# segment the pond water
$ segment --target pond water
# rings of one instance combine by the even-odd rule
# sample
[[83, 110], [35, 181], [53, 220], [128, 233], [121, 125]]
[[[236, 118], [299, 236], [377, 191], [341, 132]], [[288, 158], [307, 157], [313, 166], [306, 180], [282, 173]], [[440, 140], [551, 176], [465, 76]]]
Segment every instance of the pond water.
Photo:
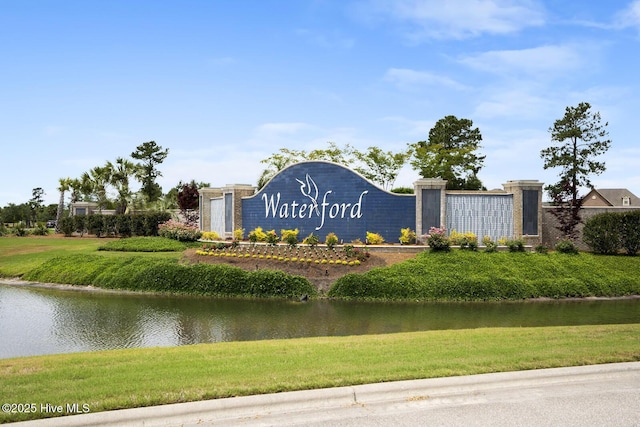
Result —
[[377, 303], [318, 300], [306, 302], [271, 300], [220, 299], [204, 297], [169, 296], [86, 292], [0, 285], [0, 358], [137, 347], [172, 346], [202, 343], [324, 336], [338, 336], [465, 328], [640, 323], [640, 299], [526, 302], [438, 303]]

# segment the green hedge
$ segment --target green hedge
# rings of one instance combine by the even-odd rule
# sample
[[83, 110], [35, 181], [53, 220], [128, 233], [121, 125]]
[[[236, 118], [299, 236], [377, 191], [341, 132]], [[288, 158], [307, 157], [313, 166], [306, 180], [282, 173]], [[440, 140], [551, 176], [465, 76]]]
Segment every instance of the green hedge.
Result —
[[575, 256], [556, 253], [549, 254], [527, 253], [493, 253], [458, 251], [447, 253], [436, 253], [424, 251], [415, 258], [393, 266], [374, 269], [362, 274], [349, 274], [337, 280], [328, 292], [329, 297], [364, 299], [403, 300], [449, 300], [453, 301], [510, 300], [544, 297], [554, 298], [575, 297], [640, 295], [640, 259], [628, 257], [603, 257], [585, 253]]
[[583, 240], [590, 247], [593, 252], [603, 254], [615, 254], [624, 249], [630, 255], [635, 255], [640, 249], [640, 210], [626, 212], [609, 212], [596, 215], [588, 219], [585, 223], [583, 231]]
[[232, 266], [203, 264], [185, 265], [179, 263], [175, 260], [159, 259], [141, 256], [119, 257], [112, 257], [96, 255], [72, 255], [51, 259], [24, 275], [23, 279], [31, 281], [80, 285], [90, 285], [103, 288], [128, 290], [226, 296], [279, 297], [299, 297], [303, 295], [315, 296], [317, 292], [306, 278], [288, 275], [279, 271], [261, 270], [250, 272]]
[[77, 215], [70, 217], [62, 218], [60, 226], [60, 230], [66, 235], [70, 235], [75, 232], [83, 234], [87, 233], [96, 235], [97, 237], [108, 236], [124, 237], [137, 236], [157, 236], [159, 224], [167, 221], [172, 218], [170, 212], [152, 212], [148, 213], [113, 215], [94, 214], [90, 215]]

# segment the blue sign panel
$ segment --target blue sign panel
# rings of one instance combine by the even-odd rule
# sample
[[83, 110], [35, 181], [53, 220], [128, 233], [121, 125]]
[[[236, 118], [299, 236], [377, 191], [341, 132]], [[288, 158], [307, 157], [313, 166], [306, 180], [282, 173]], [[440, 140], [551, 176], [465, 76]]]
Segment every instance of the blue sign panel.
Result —
[[410, 228], [415, 231], [415, 195], [398, 195], [380, 189], [352, 170], [334, 163], [321, 161], [312, 161], [294, 164], [282, 170], [255, 195], [242, 200], [242, 226], [248, 232], [260, 226], [266, 231], [274, 228], [279, 235], [282, 229], [299, 229], [299, 238], [302, 239], [312, 233], [323, 241], [328, 233], [333, 232], [346, 243], [356, 239], [365, 240], [367, 231], [380, 234], [386, 241], [397, 243], [401, 228]]

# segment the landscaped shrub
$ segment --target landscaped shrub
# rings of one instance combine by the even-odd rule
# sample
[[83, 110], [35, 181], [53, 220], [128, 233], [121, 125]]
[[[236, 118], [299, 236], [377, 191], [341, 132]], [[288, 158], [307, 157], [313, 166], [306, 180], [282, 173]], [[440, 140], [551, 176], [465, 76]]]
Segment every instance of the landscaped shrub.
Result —
[[490, 253], [495, 252], [497, 251], [498, 245], [497, 243], [492, 240], [490, 236], [484, 236], [482, 240], [482, 242], [485, 247], [484, 252]]
[[22, 222], [19, 222], [19, 223], [15, 225], [12, 231], [15, 236], [22, 237], [27, 236], [29, 235], [29, 231]]
[[640, 249], [640, 210], [635, 210], [637, 211], [626, 212], [622, 214], [621, 227], [622, 225], [622, 232], [621, 245], [626, 251], [628, 255], [635, 255]]
[[617, 254], [621, 249], [625, 249], [626, 253], [630, 255], [635, 255], [640, 249], [640, 211], [629, 211], [631, 212], [616, 213], [609, 212], [596, 215], [588, 219], [583, 230], [583, 240], [591, 249], [594, 253], [609, 254]]
[[133, 233], [133, 229], [132, 225], [131, 216], [127, 215], [115, 215], [115, 223], [116, 235], [122, 237], [130, 237]]
[[185, 242], [196, 241], [201, 237], [201, 232], [194, 226], [186, 225], [176, 221], [170, 220], [159, 225], [159, 235], [163, 237]]
[[237, 241], [241, 241], [244, 240], [244, 234], [245, 230], [241, 228], [240, 228], [233, 230], [233, 239]]
[[[87, 218], [87, 222], [86, 224], [88, 233], [96, 236], [97, 237], [102, 237], [103, 233], [103, 215], [91, 215]], [[63, 218], [62, 223], [63, 222], [69, 218]], [[65, 227], [61, 226], [61, 229]]]
[[541, 254], [547, 254], [549, 249], [548, 248], [548, 247], [542, 244], [539, 244], [535, 246], [535, 252]]
[[401, 234], [399, 238], [400, 243], [404, 245], [412, 244], [415, 243], [416, 239], [416, 233], [408, 227], [406, 228], [401, 229]]
[[339, 240], [336, 234], [332, 232], [331, 232], [329, 233], [328, 233], [325, 239], [325, 243], [328, 248], [334, 248], [337, 243], [338, 245]]
[[431, 227], [428, 234], [425, 237], [429, 246], [432, 251], [436, 251], [447, 252], [450, 250], [450, 241], [446, 234], [446, 229], [444, 228]]
[[385, 242], [384, 238], [380, 235], [380, 234], [367, 231], [366, 234], [366, 239], [368, 244], [375, 245], [379, 245]]
[[293, 230], [287, 229], [282, 229], [281, 232], [281, 240], [286, 243], [290, 246], [294, 247], [297, 246], [298, 242], [298, 237], [299, 231], [297, 228]]
[[32, 234], [35, 235], [45, 236], [49, 234], [49, 231], [45, 224], [46, 223], [39, 222], [35, 225], [37, 226], [32, 230]]
[[556, 252], [567, 254], [578, 254], [579, 252], [577, 246], [570, 240], [561, 240], [556, 243], [556, 244], [554, 248]]
[[591, 249], [594, 253], [607, 254], [615, 254], [622, 248], [621, 241], [622, 217], [619, 213], [602, 213], [589, 218], [585, 223], [583, 231], [583, 240]]
[[82, 236], [83, 234], [87, 233], [87, 216], [85, 215], [76, 215], [72, 217], [73, 219], [73, 223], [74, 231], [78, 233]]
[[266, 236], [265, 241], [270, 245], [276, 245], [280, 239], [275, 231], [276, 230], [271, 230], [267, 232], [266, 231]]
[[220, 237], [218, 233], [214, 231], [205, 231], [207, 232], [202, 232], [201, 237], [202, 240], [220, 240]]
[[505, 242], [509, 252], [525, 252], [524, 240], [522, 239], [509, 239]]
[[462, 249], [467, 249], [475, 251], [478, 248], [477, 237], [474, 233], [470, 232], [463, 233], [457, 232], [455, 229], [450, 232], [449, 238], [451, 245], [458, 246]]
[[66, 217], [61, 219], [60, 224], [60, 230], [64, 235], [68, 237], [72, 235], [74, 231], [73, 217]]
[[303, 239], [303, 244], [306, 244], [312, 247], [316, 247], [318, 245], [319, 241], [319, 240], [318, 236], [317, 236], [312, 233], [311, 234]]
[[254, 230], [250, 231], [249, 235], [248, 236], [250, 241], [255, 243], [256, 242], [261, 242], [266, 240], [266, 234], [261, 227], [256, 227]]
[[102, 215], [103, 219], [103, 234], [106, 236], [117, 236], [117, 229], [116, 225], [117, 223], [117, 219], [115, 215]]

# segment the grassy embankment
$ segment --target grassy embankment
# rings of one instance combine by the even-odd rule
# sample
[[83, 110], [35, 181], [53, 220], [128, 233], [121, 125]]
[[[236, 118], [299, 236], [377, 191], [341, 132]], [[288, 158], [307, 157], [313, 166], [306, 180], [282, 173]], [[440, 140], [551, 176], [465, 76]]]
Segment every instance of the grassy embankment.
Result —
[[[454, 250], [448, 253], [421, 252], [413, 259], [388, 267], [375, 269], [363, 274], [348, 274], [339, 279], [328, 293], [329, 297], [381, 300], [517, 300], [542, 297], [554, 298], [599, 296], [610, 297], [640, 294], [640, 257], [593, 255], [585, 252], [578, 255], [525, 253], [489, 253]], [[181, 251], [186, 247], [181, 243], [160, 238], [135, 238], [109, 242], [111, 252], [97, 251], [104, 241], [93, 239], [14, 239], [0, 239], [0, 275], [19, 276], [31, 281], [61, 283], [140, 291], [165, 292], [234, 296], [269, 296], [292, 297], [316, 294], [315, 290], [305, 278], [287, 275], [277, 270], [280, 262], [274, 260], [269, 267], [249, 272], [227, 265], [198, 264], [189, 266], [180, 264]], [[154, 251], [150, 253], [131, 252], [140, 250]], [[52, 242], [48, 248], [44, 242]]]
[[334, 297], [375, 299], [442, 300], [516, 300], [541, 297], [554, 298], [599, 296], [606, 297], [640, 295], [640, 257], [621, 256], [606, 256], [583, 253], [576, 255], [557, 253], [542, 254], [536, 253], [512, 253], [506, 252], [490, 253], [453, 250], [448, 253], [424, 251], [413, 259], [385, 268], [374, 269], [363, 274], [350, 274], [339, 278], [327, 295]]

